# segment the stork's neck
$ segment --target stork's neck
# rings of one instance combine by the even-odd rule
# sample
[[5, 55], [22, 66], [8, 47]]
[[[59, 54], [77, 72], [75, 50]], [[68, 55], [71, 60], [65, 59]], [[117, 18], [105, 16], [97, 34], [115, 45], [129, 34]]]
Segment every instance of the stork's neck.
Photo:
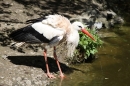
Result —
[[67, 44], [68, 54], [67, 52], [68, 57], [72, 57], [75, 49], [78, 44], [79, 40], [79, 35], [77, 30], [74, 29], [73, 28], [67, 36]]
[[73, 29], [72, 28], [70, 32], [67, 36], [67, 41], [76, 46], [78, 45], [79, 39], [79, 35], [78, 30]]

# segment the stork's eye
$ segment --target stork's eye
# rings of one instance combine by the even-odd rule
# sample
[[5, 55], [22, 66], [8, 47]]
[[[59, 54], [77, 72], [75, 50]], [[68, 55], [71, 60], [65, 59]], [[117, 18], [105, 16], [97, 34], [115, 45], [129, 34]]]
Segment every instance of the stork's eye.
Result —
[[79, 26], [77, 27], [81, 28], [83, 27]]

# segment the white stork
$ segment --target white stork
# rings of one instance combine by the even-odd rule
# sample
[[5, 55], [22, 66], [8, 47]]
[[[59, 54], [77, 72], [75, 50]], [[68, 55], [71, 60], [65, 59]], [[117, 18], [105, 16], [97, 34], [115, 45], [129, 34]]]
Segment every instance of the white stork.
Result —
[[60, 67], [59, 61], [58, 61], [56, 53], [56, 46], [64, 41], [68, 42], [66, 46], [68, 47], [70, 55], [72, 56], [75, 48], [78, 44], [79, 40], [79, 36], [78, 31], [82, 31], [83, 33], [87, 35], [94, 40], [94, 38], [90, 35], [88, 31], [86, 31], [82, 23], [80, 22], [75, 22], [71, 24], [69, 20], [67, 18], [60, 15], [48, 15], [50, 16], [46, 16], [45, 19], [43, 19], [32, 24], [23, 28], [17, 30], [11, 33], [10, 36], [13, 40], [20, 42], [33, 43], [43, 43], [44, 45], [44, 52], [43, 52], [46, 65], [47, 75], [50, 78], [56, 78], [50, 73], [47, 60], [47, 50], [46, 46], [49, 46], [54, 47], [54, 52], [53, 50], [54, 57], [57, 63], [60, 73], [60, 77], [63, 78], [64, 76]]

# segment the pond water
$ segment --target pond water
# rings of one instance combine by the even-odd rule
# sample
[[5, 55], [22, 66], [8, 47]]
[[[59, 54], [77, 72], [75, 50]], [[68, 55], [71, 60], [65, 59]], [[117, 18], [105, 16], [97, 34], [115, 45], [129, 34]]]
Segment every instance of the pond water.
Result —
[[98, 59], [97, 57], [92, 63], [88, 63], [73, 65], [71, 65], [72, 68], [76, 68], [75, 69], [72, 73], [68, 74], [64, 74], [66, 75], [66, 78], [63, 80], [58, 79], [50, 85], [53, 86], [130, 86], [130, 27], [126, 26], [124, 26], [120, 29], [115, 29], [107, 31], [105, 29], [104, 33], [115, 33], [116, 36], [108, 36], [102, 39], [104, 42], [104, 44], [98, 49], [99, 51], [97, 54]]

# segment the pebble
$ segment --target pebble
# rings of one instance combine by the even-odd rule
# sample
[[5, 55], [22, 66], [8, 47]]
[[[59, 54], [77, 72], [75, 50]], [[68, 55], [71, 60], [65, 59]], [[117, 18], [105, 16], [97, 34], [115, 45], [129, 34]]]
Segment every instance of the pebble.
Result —
[[110, 78], [105, 78], [106, 80]]
[[41, 86], [42, 84], [42, 82], [40, 81], [35, 81], [34, 84]]
[[4, 79], [4, 77], [0, 77], [2, 79]]
[[13, 76], [12, 80], [15, 81], [15, 78]]
[[13, 82], [11, 80], [7, 80], [9, 81], [7, 82], [9, 86], [12, 86]]
[[31, 86], [31, 81], [29, 80], [25, 80], [25, 82], [26, 86]]
[[5, 54], [1, 56], [4, 60], [8, 60], [7, 59], [8, 56]]
[[18, 81], [16, 82], [19, 82], [23, 79], [20, 77], [19, 76], [16, 80]]

